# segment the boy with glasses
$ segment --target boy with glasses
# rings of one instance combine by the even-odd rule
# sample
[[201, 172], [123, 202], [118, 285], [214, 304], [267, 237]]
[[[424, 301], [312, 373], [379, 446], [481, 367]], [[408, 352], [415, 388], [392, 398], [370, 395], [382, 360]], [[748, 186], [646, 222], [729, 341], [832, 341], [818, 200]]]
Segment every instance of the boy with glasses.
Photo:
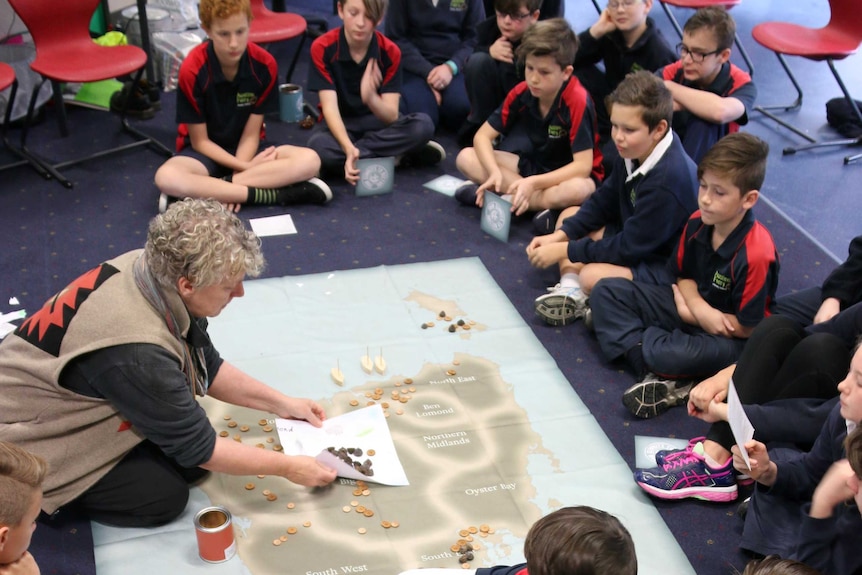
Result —
[[740, 126], [748, 123], [748, 115], [755, 102], [757, 91], [750, 75], [729, 62], [735, 34], [735, 22], [725, 9], [716, 6], [698, 10], [684, 25], [682, 42], [677, 46], [680, 60], [657, 71], [673, 95], [675, 108], [673, 128], [682, 138], [684, 147], [694, 161], [698, 162], [714, 143], [729, 133], [737, 132]]
[[[603, 153], [613, 152], [613, 146], [603, 147], [610, 140], [611, 125], [604, 100], [619, 84], [627, 74], [641, 70], [654, 71], [677, 60], [677, 56], [653, 21], [648, 15], [653, 5], [653, 0], [610, 0], [596, 22], [578, 35], [580, 47], [574, 62], [575, 74], [591, 95], [595, 104]], [[596, 65], [603, 62], [603, 70]]]
[[523, 79], [523, 71], [518, 69], [515, 60], [515, 51], [520, 44], [524, 32], [539, 19], [542, 0], [494, 0], [494, 14], [477, 26], [477, 46], [467, 61], [464, 74], [467, 92], [470, 103], [470, 112], [466, 121], [458, 133], [458, 142], [461, 147], [471, 146], [475, 135], [479, 128], [502, 102], [508, 92]]

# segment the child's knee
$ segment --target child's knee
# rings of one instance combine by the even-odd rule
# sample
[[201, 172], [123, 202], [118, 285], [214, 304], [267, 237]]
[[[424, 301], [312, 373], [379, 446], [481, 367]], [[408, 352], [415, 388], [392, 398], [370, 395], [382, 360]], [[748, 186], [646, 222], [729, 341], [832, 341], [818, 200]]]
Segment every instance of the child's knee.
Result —
[[456, 158], [456, 167], [460, 172], [466, 174], [471, 173], [475, 170], [473, 169], [478, 163], [478, 159], [476, 155], [474, 147], [468, 147], [461, 150]]

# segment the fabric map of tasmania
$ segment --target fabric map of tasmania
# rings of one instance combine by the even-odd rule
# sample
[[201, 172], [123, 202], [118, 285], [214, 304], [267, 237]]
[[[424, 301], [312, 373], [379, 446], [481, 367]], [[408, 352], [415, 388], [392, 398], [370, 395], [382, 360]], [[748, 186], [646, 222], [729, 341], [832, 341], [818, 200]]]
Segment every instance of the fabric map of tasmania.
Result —
[[[315, 398], [331, 417], [374, 404], [381, 405], [409, 486], [390, 486], [342, 478], [324, 490], [301, 488], [281, 478], [214, 475], [194, 489], [184, 516], [159, 529], [119, 529], [93, 524], [97, 567], [99, 574], [172, 572], [197, 573], [328, 575], [355, 573], [394, 575], [406, 569], [426, 567], [458, 568], [464, 552], [458, 541], [472, 539], [470, 568], [523, 562], [523, 540], [530, 525], [542, 515], [566, 505], [591, 505], [617, 515], [632, 533], [637, 545], [640, 574], [694, 572], [649, 499], [635, 486], [628, 468], [602, 430], [477, 257], [454, 260], [248, 281], [245, 297], [234, 301], [210, 324], [210, 333], [221, 354], [239, 367], [289, 395]], [[196, 512], [210, 504], [225, 506], [233, 515], [238, 555], [221, 564], [207, 564], [198, 557], [193, 518]], [[203, 400], [215, 429], [261, 449], [280, 449], [279, 438], [271, 423], [272, 415]], [[361, 358], [383, 356], [385, 371], [365, 371]], [[333, 367], [340, 369], [344, 382], [339, 386], [330, 375]]]

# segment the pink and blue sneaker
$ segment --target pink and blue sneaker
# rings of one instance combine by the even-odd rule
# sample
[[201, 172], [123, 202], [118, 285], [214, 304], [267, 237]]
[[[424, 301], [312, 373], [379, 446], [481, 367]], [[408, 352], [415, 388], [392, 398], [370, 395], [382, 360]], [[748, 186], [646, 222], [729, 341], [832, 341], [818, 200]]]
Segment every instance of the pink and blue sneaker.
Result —
[[[662, 466], [667, 462], [680, 457], [687, 457], [698, 443], [705, 441], [707, 437], [701, 436], [690, 439], [686, 448], [674, 450], [660, 450], [655, 453], [655, 459], [657, 466]], [[755, 481], [748, 475], [735, 470], [737, 485], [746, 486], [751, 485]]]
[[639, 486], [651, 495], [663, 499], [673, 500], [687, 498], [693, 498], [717, 502], [727, 502], [735, 500], [738, 494], [736, 475], [730, 458], [721, 468], [711, 468], [705, 461], [702, 438], [696, 438], [700, 441], [693, 440], [686, 449], [672, 452], [660, 452], [656, 454], [657, 463], [660, 458], [662, 462], [655, 468], [635, 470], [634, 477]]

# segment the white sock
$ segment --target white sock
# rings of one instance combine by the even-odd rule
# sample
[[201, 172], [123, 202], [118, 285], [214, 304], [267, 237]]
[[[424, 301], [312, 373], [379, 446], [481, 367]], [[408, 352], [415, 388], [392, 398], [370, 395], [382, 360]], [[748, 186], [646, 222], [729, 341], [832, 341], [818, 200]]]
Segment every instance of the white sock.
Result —
[[561, 287], [569, 288], [574, 287], [580, 287], [579, 279], [579, 275], [576, 273], [566, 273], [561, 276], [560, 283]]

